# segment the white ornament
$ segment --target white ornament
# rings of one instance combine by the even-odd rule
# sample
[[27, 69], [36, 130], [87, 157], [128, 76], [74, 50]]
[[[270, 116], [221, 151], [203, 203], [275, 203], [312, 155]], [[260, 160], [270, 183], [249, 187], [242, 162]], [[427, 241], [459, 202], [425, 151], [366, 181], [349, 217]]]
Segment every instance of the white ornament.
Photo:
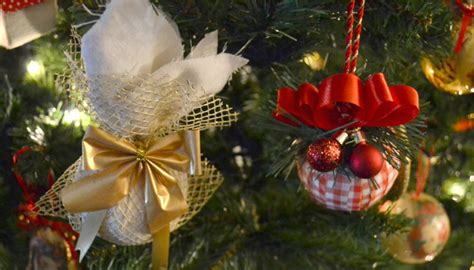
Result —
[[[135, 136], [150, 136], [160, 127], [169, 125], [187, 114], [199, 104], [221, 91], [230, 78], [232, 74], [247, 63], [247, 59], [231, 54], [217, 52], [218, 38], [217, 31], [207, 34], [192, 50], [185, 59], [181, 38], [176, 25], [159, 10], [155, 9], [147, 0], [113, 0], [108, 4], [104, 13], [98, 21], [83, 37], [81, 47], [88, 89], [85, 94], [96, 120], [101, 127], [119, 137], [129, 139]], [[81, 237], [78, 242], [77, 246], [83, 256], [97, 233], [104, 238], [119, 245], [137, 245], [152, 241], [146, 218], [144, 191], [144, 184], [137, 184], [127, 196], [110, 209], [89, 213], [81, 213]], [[188, 174], [172, 171], [183, 193], [188, 197]], [[82, 172], [79, 168], [76, 174], [76, 181], [80, 181]], [[178, 218], [171, 222], [171, 230], [177, 227]]]
[[[13, 49], [42, 36], [54, 30], [56, 22], [57, 8], [56, 0], [44, 0], [44, 2], [35, 4], [31, 6], [12, 12], [6, 12], [0, 9], [0, 45], [8, 49]], [[6, 0], [3, 4], [7, 4]]]
[[[189, 55], [185, 58], [181, 37], [175, 24], [161, 11], [156, 9], [146, 0], [114, 0], [107, 7], [100, 19], [82, 38], [82, 55], [90, 88], [88, 95], [97, 119], [103, 125], [114, 124], [110, 128], [117, 135], [125, 137], [137, 134], [126, 134], [127, 130], [140, 134], [150, 132], [162, 126], [169, 125], [172, 120], [163, 115], [157, 116], [158, 111], [173, 111], [174, 113], [182, 107], [183, 99], [163, 102], [170, 92], [178, 92], [187, 97], [187, 102], [198, 102], [204, 98], [213, 96], [222, 90], [232, 74], [247, 63], [247, 59], [231, 54], [217, 52], [218, 36], [217, 31], [209, 33], [194, 47]], [[134, 106], [129, 101], [147, 100], [146, 106]], [[190, 112], [184, 108], [176, 116], [181, 117]]]

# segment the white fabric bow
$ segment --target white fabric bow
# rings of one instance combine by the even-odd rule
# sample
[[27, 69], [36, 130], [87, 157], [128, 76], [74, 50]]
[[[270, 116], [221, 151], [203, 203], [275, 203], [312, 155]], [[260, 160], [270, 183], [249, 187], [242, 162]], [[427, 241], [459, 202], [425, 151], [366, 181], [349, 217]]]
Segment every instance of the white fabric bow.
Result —
[[[183, 109], [179, 116], [182, 116], [194, 108], [181, 108], [186, 106], [183, 100], [159, 103], [164, 98], [165, 84], [174, 83], [192, 89], [191, 97], [195, 101], [212, 96], [221, 91], [233, 73], [249, 61], [245, 58], [227, 53], [217, 53], [218, 38], [217, 31], [207, 34], [192, 50], [185, 59], [181, 38], [176, 25], [159, 10], [155, 10], [148, 0], [113, 0], [106, 8], [100, 19], [82, 38], [82, 54], [90, 87], [89, 94], [90, 102], [100, 123], [109, 123], [120, 119], [120, 125], [114, 131], [117, 135], [128, 136], [125, 131], [138, 128], [126, 124], [139, 121], [142, 126], [152, 125], [162, 111]], [[160, 118], [158, 126], [169, 124], [169, 119]], [[138, 104], [142, 100], [149, 101], [144, 105]], [[137, 99], [137, 104], [129, 104]], [[115, 119], [109, 119], [113, 114]]]

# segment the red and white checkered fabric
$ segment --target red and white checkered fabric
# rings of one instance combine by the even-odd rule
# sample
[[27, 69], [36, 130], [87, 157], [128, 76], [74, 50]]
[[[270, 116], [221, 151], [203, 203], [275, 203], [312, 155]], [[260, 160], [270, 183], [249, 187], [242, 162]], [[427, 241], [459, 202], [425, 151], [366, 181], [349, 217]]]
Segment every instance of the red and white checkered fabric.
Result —
[[298, 164], [298, 173], [301, 181], [312, 198], [319, 204], [329, 209], [345, 211], [361, 211], [367, 209], [385, 196], [392, 187], [398, 175], [398, 171], [385, 161], [381, 172], [374, 177], [380, 188], [370, 187], [370, 179], [353, 178], [349, 179], [345, 174], [332, 172], [321, 173], [313, 169], [309, 163], [305, 161]]

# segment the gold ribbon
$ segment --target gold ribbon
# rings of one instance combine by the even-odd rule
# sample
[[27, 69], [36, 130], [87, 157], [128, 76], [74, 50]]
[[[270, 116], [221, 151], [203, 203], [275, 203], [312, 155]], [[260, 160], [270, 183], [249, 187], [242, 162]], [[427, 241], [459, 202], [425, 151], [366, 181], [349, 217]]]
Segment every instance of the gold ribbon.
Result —
[[66, 210], [72, 213], [89, 212], [108, 209], [114, 206], [122, 199], [127, 196], [133, 187], [139, 183], [144, 183], [145, 206], [149, 229], [154, 240], [161, 239], [153, 244], [154, 269], [166, 268], [168, 263], [169, 233], [169, 223], [188, 211], [186, 200], [174, 176], [170, 174], [170, 169], [193, 174], [200, 174], [200, 168], [199, 131], [186, 131], [170, 135], [148, 144], [134, 144], [116, 137], [104, 131], [94, 127], [89, 127], [83, 139], [82, 170], [96, 172], [66, 186], [62, 191], [61, 196], [63, 204]]

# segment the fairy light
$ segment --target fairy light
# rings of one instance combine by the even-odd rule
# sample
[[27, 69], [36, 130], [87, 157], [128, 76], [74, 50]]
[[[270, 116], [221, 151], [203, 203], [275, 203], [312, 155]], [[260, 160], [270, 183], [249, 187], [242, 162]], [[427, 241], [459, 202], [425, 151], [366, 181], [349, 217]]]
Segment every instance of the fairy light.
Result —
[[44, 145], [45, 143], [45, 133], [43, 129], [41, 127], [37, 126], [33, 129], [32, 127], [28, 127], [26, 128], [30, 139], [39, 145]]
[[466, 193], [466, 186], [459, 183], [453, 183], [449, 191], [451, 196], [453, 200], [458, 202], [464, 197]]
[[82, 116], [80, 111], [78, 109], [74, 108], [75, 109], [68, 109], [64, 111], [63, 122], [67, 124], [72, 124], [76, 126], [79, 126], [81, 121]]
[[30, 60], [26, 65], [26, 69], [29, 75], [33, 77], [37, 77], [41, 73], [42, 69], [42, 66], [38, 61], [34, 60]]
[[451, 179], [447, 179], [443, 184], [442, 191], [448, 196], [455, 202], [459, 202], [465, 198], [467, 194], [467, 190], [468, 188], [466, 182], [461, 179], [457, 178], [453, 178]]
[[73, 108], [62, 110], [62, 104], [61, 102], [55, 107], [50, 107], [47, 112], [47, 114], [42, 114], [37, 117], [37, 120], [43, 124], [54, 127], [60, 124], [71, 125], [75, 127], [84, 126], [88, 126], [91, 122], [91, 118], [86, 114], [82, 112], [77, 108]]
[[235, 155], [235, 160], [236, 164], [239, 168], [243, 168], [244, 164], [244, 160], [242, 156], [243, 155], [239, 155], [242, 151], [242, 147], [239, 145], [234, 147], [233, 146], [232, 152], [237, 155]]
[[314, 71], [319, 71], [324, 69], [327, 61], [327, 55], [324, 59], [318, 52], [312, 52], [314, 53], [309, 53], [304, 55], [302, 60], [308, 67]]

